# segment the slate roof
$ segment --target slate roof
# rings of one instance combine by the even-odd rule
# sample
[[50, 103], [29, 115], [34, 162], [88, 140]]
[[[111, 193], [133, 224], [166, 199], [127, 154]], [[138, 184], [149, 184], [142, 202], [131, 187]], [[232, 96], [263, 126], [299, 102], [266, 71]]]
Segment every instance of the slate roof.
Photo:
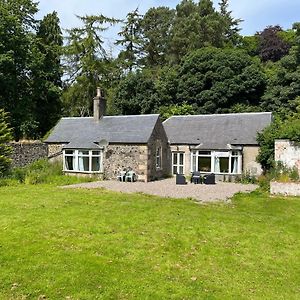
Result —
[[158, 114], [154, 114], [150, 115], [141, 115], [119, 116], [105, 116], [97, 122], [91, 117], [84, 117], [62, 118], [54, 128], [52, 132], [45, 142], [48, 143], [69, 143], [65, 148], [73, 149], [77, 148], [86, 149], [93, 149], [98, 148], [97, 143], [104, 139], [111, 143], [143, 144], [148, 142], [159, 116]]
[[226, 114], [201, 115], [187, 116], [175, 116], [170, 118], [163, 122], [164, 127], [169, 140], [170, 144], [185, 144], [197, 146], [198, 149], [217, 149], [230, 149], [232, 145], [257, 145], [257, 132], [261, 131], [272, 122], [272, 113], [268, 112], [264, 112], [262, 113], [248, 113]]

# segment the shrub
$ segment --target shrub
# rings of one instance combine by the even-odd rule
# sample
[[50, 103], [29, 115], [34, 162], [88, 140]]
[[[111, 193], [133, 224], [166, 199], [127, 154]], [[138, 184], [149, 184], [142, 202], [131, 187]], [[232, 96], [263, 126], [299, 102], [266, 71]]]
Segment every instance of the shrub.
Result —
[[272, 169], [272, 168], [276, 168], [274, 160], [274, 147], [275, 139], [288, 139], [295, 142], [300, 142], [300, 118], [298, 113], [284, 121], [277, 118], [262, 132], [258, 134], [258, 142], [260, 147], [259, 154], [257, 160], [262, 166], [262, 167], [265, 172]]
[[8, 170], [11, 162], [10, 155], [12, 150], [8, 143], [12, 138], [12, 134], [11, 130], [8, 125], [7, 118], [7, 113], [5, 113], [3, 109], [0, 109], [0, 177], [5, 175]]

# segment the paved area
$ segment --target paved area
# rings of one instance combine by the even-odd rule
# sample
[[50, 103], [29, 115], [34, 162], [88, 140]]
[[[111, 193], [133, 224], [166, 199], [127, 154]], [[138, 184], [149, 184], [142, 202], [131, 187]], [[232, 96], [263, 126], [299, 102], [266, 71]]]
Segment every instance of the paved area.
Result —
[[205, 202], [212, 202], [221, 200], [225, 201], [230, 198], [236, 193], [241, 192], [250, 192], [256, 189], [258, 185], [248, 184], [228, 183], [218, 182], [214, 185], [195, 184], [179, 185], [175, 185], [175, 178], [166, 179], [147, 183], [141, 182], [135, 182], [133, 183], [129, 182], [107, 181], [92, 182], [66, 186], [63, 188], [88, 188], [86, 189], [104, 188], [109, 190], [127, 193], [132, 193], [141, 192], [146, 194], [155, 195], [163, 197], [180, 198], [190, 198]]

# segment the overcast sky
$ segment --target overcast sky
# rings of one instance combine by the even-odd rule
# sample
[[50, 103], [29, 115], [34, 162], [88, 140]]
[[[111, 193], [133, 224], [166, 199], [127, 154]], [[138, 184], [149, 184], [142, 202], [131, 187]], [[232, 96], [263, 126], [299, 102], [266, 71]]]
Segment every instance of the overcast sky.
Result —
[[[61, 22], [61, 26], [65, 29], [80, 25], [74, 15], [79, 15], [102, 14], [109, 17], [124, 19], [127, 13], [138, 7], [140, 12], [145, 13], [151, 7], [164, 6], [175, 7], [181, 0], [41, 0], [39, 5], [40, 11], [37, 17], [41, 18], [48, 13], [54, 10], [58, 12]], [[280, 25], [284, 28], [290, 28], [294, 22], [300, 21], [300, 0], [230, 0], [230, 8], [233, 12], [233, 16], [237, 18], [241, 18], [245, 21], [241, 25], [243, 35], [251, 35], [263, 29], [268, 25]], [[107, 35], [107, 39], [113, 41], [115, 32], [117, 32], [117, 28]], [[220, 0], [214, 0], [215, 6]]]

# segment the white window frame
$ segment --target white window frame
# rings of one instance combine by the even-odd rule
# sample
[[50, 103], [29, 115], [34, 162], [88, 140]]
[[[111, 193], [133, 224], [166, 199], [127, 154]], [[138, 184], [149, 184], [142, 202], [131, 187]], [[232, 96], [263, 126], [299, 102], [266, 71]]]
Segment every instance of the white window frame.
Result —
[[[196, 171], [198, 171], [198, 162], [200, 157], [210, 157], [211, 159], [211, 170], [207, 172], [201, 171], [200, 172], [205, 174], [207, 173], [211, 173], [223, 175], [238, 175], [242, 174], [242, 152], [239, 150], [221, 151], [199, 150], [192, 150], [191, 153], [191, 172]], [[229, 172], [215, 172], [215, 159], [218, 157], [229, 157], [228, 164], [229, 162], [228, 169]], [[232, 159], [235, 159], [233, 158], [237, 158], [237, 162], [238, 164], [236, 173], [231, 172], [231, 167]], [[195, 165], [196, 169], [194, 171], [193, 160], [195, 157]], [[210, 152], [210, 154], [201, 154], [201, 152]]]
[[156, 162], [156, 168], [157, 170], [161, 170], [162, 168], [162, 149], [161, 145], [158, 145], [156, 148], [155, 156]]
[[[64, 149], [63, 152], [63, 170], [64, 172], [77, 173], [85, 173], [89, 174], [94, 173], [103, 173], [103, 151], [100, 149], [89, 150], [85, 149]], [[79, 158], [82, 157], [88, 157], [89, 159], [89, 169], [90, 170], [86, 171], [79, 170]], [[95, 157], [99, 157], [100, 163], [100, 170], [98, 171], [92, 171], [92, 158]], [[66, 157], [71, 157], [69, 156], [73, 157], [74, 162], [74, 170], [68, 170], [66, 167]], [[83, 152], [81, 151], [88, 151], [88, 154], [79, 154], [79, 152]], [[71, 154], [67, 154], [66, 151], [73, 151], [73, 153]], [[96, 151], [100, 153], [98, 154], [94, 154], [92, 153]]]
[[[181, 166], [183, 170], [183, 172], [182, 174], [184, 174], [185, 170], [185, 153], [181, 151], [176, 151], [172, 152], [172, 173], [173, 175], [180, 174], [179, 170], [180, 168]], [[180, 157], [181, 153], [183, 156], [183, 164], [180, 164]], [[174, 163], [174, 155], [177, 155], [177, 164]], [[176, 168], [176, 173], [174, 174], [173, 170], [175, 166]]]

